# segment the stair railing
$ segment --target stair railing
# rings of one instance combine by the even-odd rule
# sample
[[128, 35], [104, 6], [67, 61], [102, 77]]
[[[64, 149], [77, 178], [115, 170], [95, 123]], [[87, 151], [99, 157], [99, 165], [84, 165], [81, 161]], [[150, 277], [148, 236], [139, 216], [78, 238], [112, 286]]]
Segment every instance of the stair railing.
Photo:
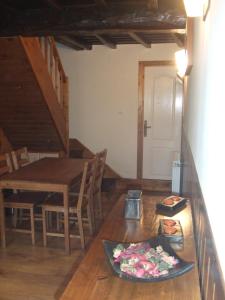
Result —
[[55, 90], [57, 97], [58, 101], [64, 112], [65, 117], [67, 122], [68, 122], [68, 79], [64, 71], [58, 52], [55, 43], [54, 38], [50, 37], [40, 37], [39, 40], [40, 45], [49, 73], [50, 76], [52, 80], [53, 86]]
[[[67, 134], [69, 135], [69, 122], [68, 117], [69, 113], [68, 100], [69, 102], [68, 87], [68, 78], [65, 73], [56, 47], [55, 42], [53, 37], [40, 37], [39, 40], [41, 50], [47, 66], [49, 74], [51, 78], [57, 97], [59, 103], [63, 111], [66, 123]], [[68, 138], [68, 142], [69, 144], [69, 140]]]

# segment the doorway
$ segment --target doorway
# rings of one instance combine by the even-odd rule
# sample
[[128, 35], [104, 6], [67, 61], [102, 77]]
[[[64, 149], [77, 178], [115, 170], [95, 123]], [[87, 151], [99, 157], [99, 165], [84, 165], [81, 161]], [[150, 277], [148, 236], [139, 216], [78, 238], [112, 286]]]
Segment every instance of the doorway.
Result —
[[137, 161], [137, 179], [147, 179], [172, 180], [172, 162], [180, 159], [181, 135], [182, 113], [183, 91], [182, 83], [177, 77], [174, 61], [149, 61], [145, 62], [139, 62], [139, 92], [138, 115], [138, 138]]

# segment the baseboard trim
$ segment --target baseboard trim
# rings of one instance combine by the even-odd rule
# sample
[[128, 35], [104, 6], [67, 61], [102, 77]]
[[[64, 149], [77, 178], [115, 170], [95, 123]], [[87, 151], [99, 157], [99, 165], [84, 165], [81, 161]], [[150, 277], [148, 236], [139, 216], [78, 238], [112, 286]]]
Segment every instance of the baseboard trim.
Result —
[[171, 181], [169, 180], [163, 180], [143, 179], [130, 179], [127, 178], [123, 179], [118, 179], [116, 183], [116, 189], [123, 191], [125, 190], [132, 189], [139, 189], [147, 191], [162, 192], [171, 192]]

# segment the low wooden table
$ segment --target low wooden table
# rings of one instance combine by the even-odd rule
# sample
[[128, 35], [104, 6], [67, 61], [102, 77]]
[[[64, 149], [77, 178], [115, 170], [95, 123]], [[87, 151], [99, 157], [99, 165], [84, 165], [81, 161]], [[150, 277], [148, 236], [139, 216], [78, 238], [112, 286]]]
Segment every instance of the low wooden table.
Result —
[[60, 299], [63, 300], [83, 300], [87, 299], [94, 300], [98, 299], [123, 300], [136, 300], [140, 299], [165, 300], [182, 300], [186, 299], [191, 300], [201, 300], [200, 292], [194, 240], [192, 224], [191, 209], [189, 203], [184, 210], [173, 217], [173, 219], [179, 219], [183, 228], [184, 236], [184, 249], [176, 253], [185, 260], [195, 262], [195, 268], [181, 276], [165, 281], [153, 283], [135, 283], [118, 278], [112, 271], [107, 262], [103, 248], [102, 240], [105, 239], [128, 242], [132, 242], [144, 240], [157, 235], [159, 219], [164, 217], [155, 213], [155, 204], [163, 197], [155, 196], [148, 196], [144, 197], [144, 213], [141, 221], [126, 220], [123, 218], [124, 194], [119, 200], [105, 222], [101, 230], [88, 251], [85, 257], [76, 271]]
[[82, 173], [84, 165], [85, 159], [56, 158], [44, 158], [28, 165], [14, 172], [1, 177], [0, 181], [0, 211], [1, 241], [2, 247], [6, 246], [5, 224], [5, 220], [3, 202], [4, 201], [2, 192], [1, 191], [3, 189], [10, 189], [38, 191], [57, 192], [63, 193], [64, 201], [64, 220], [65, 248], [67, 253], [71, 252], [70, 251], [69, 227], [68, 212], [68, 194], [69, 188], [77, 179]]

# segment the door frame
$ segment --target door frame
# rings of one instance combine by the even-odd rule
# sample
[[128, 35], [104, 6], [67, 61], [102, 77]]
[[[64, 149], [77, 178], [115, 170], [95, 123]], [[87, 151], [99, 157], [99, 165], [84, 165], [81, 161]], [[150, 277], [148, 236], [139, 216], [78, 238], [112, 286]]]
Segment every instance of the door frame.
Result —
[[166, 60], [160, 61], [154, 60], [156, 61], [139, 61], [138, 76], [138, 122], [137, 127], [138, 125], [137, 136], [137, 179], [142, 179], [143, 175], [143, 163], [144, 131], [144, 93], [145, 67], [162, 66], [175, 66], [175, 60]]

